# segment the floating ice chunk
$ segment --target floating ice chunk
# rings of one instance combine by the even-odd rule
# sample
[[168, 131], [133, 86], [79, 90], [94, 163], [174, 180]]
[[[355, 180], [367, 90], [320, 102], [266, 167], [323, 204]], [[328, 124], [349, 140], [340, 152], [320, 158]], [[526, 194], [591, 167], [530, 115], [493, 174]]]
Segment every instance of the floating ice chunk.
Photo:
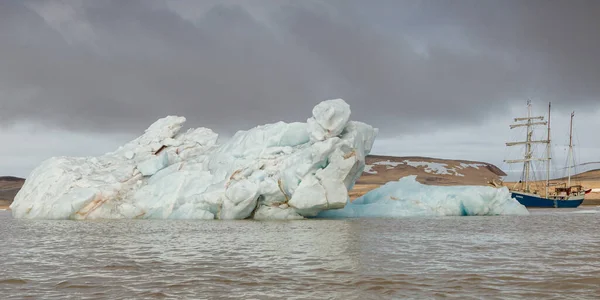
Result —
[[307, 122], [309, 129], [311, 139], [317, 141], [321, 141], [331, 137], [337, 136], [341, 133], [348, 122], [351, 113], [349, 105], [341, 99], [336, 99], [334, 100], [330, 100], [324, 101], [317, 105], [313, 109], [313, 117], [308, 119]]
[[303, 219], [303, 217], [297, 213], [294, 209], [288, 209], [288, 207], [277, 207], [260, 205], [256, 211], [253, 218], [259, 220], [264, 220], [268, 219], [273, 220], [284, 220]]
[[135, 155], [135, 153], [131, 151], [126, 151], [124, 155], [127, 159], [133, 159]]
[[390, 182], [347, 204], [343, 209], [323, 211], [317, 215], [321, 218], [386, 217], [433, 216], [461, 216], [484, 215], [529, 215], [528, 210], [513, 198], [507, 188], [497, 188], [482, 186], [440, 186], [424, 185], [416, 181], [416, 176], [407, 176], [396, 182]]
[[138, 218], [153, 219], [229, 219], [258, 218], [292, 219], [315, 215], [322, 210], [344, 207], [348, 192], [365, 167], [365, 156], [370, 152], [377, 130], [365, 123], [349, 121], [350, 108], [342, 99], [323, 101], [313, 109], [313, 115], [307, 123], [277, 123], [264, 125], [236, 133], [231, 139], [221, 145], [217, 144], [218, 135], [207, 128], [191, 129], [184, 133], [180, 133], [185, 117], [170, 116], [157, 120], [141, 136], [112, 152], [98, 157], [68, 158], [64, 157], [52, 158], [44, 162], [31, 173], [10, 207], [15, 218], [70, 219]]
[[227, 188], [225, 192], [225, 196], [220, 216], [221, 219], [244, 219], [250, 216], [250, 215], [256, 206], [258, 198], [258, 186], [253, 182], [246, 179], [234, 183]]
[[295, 208], [301, 214], [310, 216], [315, 215], [320, 211], [327, 208], [327, 195], [325, 189], [317, 178], [314, 175], [310, 174], [305, 176], [288, 203], [291, 207]]
[[142, 162], [137, 165], [137, 169], [140, 171], [143, 176], [150, 176], [163, 169], [168, 166], [169, 162], [168, 156], [166, 152], [163, 152], [158, 155], [153, 156]]
[[289, 123], [286, 127], [282, 132], [278, 133], [278, 135], [281, 134], [278, 138], [278, 145], [283, 146], [293, 147], [299, 145], [307, 143], [310, 139], [308, 131], [308, 125], [305, 123], [294, 122], [296, 123]]
[[176, 211], [169, 215], [169, 219], [183, 219], [204, 220], [210, 220], [215, 219], [215, 215], [207, 210], [199, 209], [193, 206], [192, 204], [187, 203], [182, 205], [180, 209]]

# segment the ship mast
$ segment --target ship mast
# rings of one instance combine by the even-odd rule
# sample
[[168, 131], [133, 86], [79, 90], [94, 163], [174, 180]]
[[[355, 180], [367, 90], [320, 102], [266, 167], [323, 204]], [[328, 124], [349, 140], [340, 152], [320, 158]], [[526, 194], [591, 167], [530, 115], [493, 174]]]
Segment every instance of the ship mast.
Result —
[[568, 180], [567, 187], [571, 187], [571, 169], [574, 165], [573, 150], [572, 133], [573, 129], [573, 124], [574, 110], [571, 114], [570, 125], [569, 145], [568, 160]]
[[[528, 109], [528, 113], [527, 117], [521, 118], [514, 118], [514, 120], [517, 124], [510, 125], [510, 129], [513, 129], [517, 127], [527, 127], [526, 141], [520, 142], [510, 142], [506, 143], [506, 146], [526, 145], [526, 148], [524, 158], [515, 160], [503, 160], [507, 163], [523, 163], [524, 183], [525, 184], [524, 189], [525, 192], [530, 192], [529, 187], [529, 180], [531, 164], [531, 161], [549, 161], [550, 157], [544, 158], [534, 158], [532, 155], [532, 144], [539, 143], [550, 145], [549, 136], [547, 140], [532, 140], [533, 130], [533, 126], [540, 125], [548, 125], [548, 122], [545, 122], [543, 116], [538, 116], [532, 117], [532, 109], [531, 102], [529, 99], [527, 102]], [[542, 122], [534, 122], [534, 120], [539, 120]], [[526, 123], [518, 123], [522, 121], [526, 121]]]
[[550, 171], [551, 149], [551, 128], [550, 126], [551, 104], [550, 102], [548, 107], [547, 136], [547, 142], [548, 140], [547, 149], [547, 154], [546, 175], [546, 180], [545, 197], [547, 198], [549, 195], [549, 188], [550, 182], [549, 184], [550, 176]]
[[[531, 136], [532, 138], [531, 123], [532, 123], [531, 119], [527, 119], [527, 134], [526, 139], [527, 143], [526, 144], [525, 159], [530, 159], [532, 154], [531, 147]], [[525, 191], [529, 192], [529, 178], [530, 164], [530, 160], [526, 160], [524, 163], [525, 176], [524, 180], [525, 186]], [[532, 117], [531, 116], [531, 112], [532, 108], [530, 99], [529, 101], [528, 99], [528, 118]]]

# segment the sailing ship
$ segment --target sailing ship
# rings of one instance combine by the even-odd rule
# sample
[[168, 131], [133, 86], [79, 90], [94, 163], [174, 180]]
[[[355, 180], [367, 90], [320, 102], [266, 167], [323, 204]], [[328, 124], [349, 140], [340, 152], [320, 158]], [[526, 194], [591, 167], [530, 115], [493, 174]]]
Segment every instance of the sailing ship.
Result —
[[[567, 167], [568, 173], [566, 182], [555, 184], [551, 192], [550, 185], [551, 137], [550, 117], [551, 107], [551, 102], [548, 106], [548, 120], [544, 120], [544, 116], [532, 116], [532, 109], [531, 102], [527, 101], [528, 113], [527, 117], [515, 118], [515, 124], [510, 125], [510, 129], [521, 127], [526, 127], [526, 141], [510, 142], [506, 143], [507, 147], [514, 146], [525, 146], [525, 152], [523, 159], [507, 160], [503, 160], [507, 163], [523, 163], [522, 177], [517, 186], [509, 188], [513, 197], [520, 203], [527, 207], [564, 208], [576, 208], [583, 202], [585, 194], [590, 190], [584, 190], [583, 185], [571, 185], [571, 169], [574, 165], [573, 148], [573, 123], [574, 111], [571, 115], [569, 138], [568, 166]], [[531, 179], [533, 167], [532, 163], [537, 161], [546, 162], [546, 173], [544, 193], [535, 187]], [[536, 126], [547, 126], [547, 139], [539, 140], [533, 140], [533, 131]], [[546, 157], [533, 157], [533, 144], [546, 144]]]

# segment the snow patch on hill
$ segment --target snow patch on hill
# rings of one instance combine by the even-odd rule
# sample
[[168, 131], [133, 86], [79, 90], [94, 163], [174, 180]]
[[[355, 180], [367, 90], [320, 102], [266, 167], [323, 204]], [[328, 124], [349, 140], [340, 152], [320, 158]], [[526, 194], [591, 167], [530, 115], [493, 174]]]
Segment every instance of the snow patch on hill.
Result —
[[447, 163], [441, 163], [421, 161], [416, 161], [404, 160], [400, 162], [393, 162], [389, 160], [384, 161], [379, 161], [372, 164], [366, 164], [364, 172], [368, 174], [377, 174], [377, 171], [373, 169], [376, 166], [386, 166], [387, 170], [393, 169], [399, 165], [406, 165], [417, 168], [423, 167], [425, 172], [432, 174], [441, 175], [451, 175], [456, 176], [463, 177], [466, 176], [458, 171], [463, 170], [468, 168], [472, 168], [479, 169], [479, 167], [485, 167], [487, 164], [475, 163], [468, 164], [466, 163], [461, 163], [458, 165], [453, 167], [449, 167]]

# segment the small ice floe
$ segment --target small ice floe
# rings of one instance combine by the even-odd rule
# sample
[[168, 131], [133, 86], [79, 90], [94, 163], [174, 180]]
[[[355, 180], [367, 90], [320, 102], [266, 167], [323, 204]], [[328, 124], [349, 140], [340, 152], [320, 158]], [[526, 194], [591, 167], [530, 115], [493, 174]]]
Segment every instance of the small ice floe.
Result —
[[416, 181], [416, 175], [403, 177], [398, 181], [389, 182], [346, 204], [345, 208], [323, 211], [316, 216], [320, 218], [381, 218], [386, 217], [390, 218], [425, 216], [480, 216], [503, 215], [529, 215], [527, 208], [511, 197], [511, 193], [506, 187], [500, 188], [485, 186], [443, 186], [425, 185]]

